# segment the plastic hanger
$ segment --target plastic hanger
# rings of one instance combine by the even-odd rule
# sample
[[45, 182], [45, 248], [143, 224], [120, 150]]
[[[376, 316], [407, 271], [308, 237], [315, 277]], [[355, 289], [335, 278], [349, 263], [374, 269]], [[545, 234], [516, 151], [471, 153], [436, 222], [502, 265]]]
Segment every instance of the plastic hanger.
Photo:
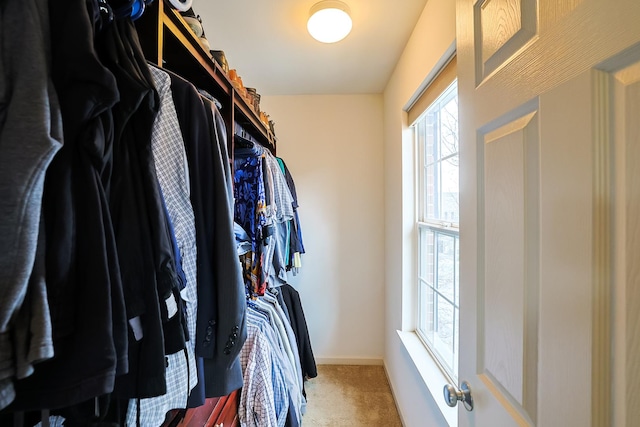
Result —
[[126, 0], [122, 1], [114, 0], [110, 0], [110, 6], [113, 10], [113, 13], [117, 19], [125, 19], [130, 17], [134, 21], [141, 17], [144, 13], [146, 6], [151, 4], [154, 0]]
[[170, 5], [175, 9], [181, 12], [185, 12], [190, 8], [191, 8], [193, 0], [169, 0]]
[[146, 1], [144, 0], [134, 0], [132, 5], [131, 12], [131, 19], [134, 21], [140, 18], [144, 13], [146, 5]]

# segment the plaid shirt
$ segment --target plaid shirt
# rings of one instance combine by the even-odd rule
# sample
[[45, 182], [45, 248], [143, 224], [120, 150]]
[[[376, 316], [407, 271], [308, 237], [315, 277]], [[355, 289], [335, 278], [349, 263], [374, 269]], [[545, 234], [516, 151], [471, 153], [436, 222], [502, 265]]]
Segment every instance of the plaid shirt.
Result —
[[155, 122], [152, 134], [152, 149], [158, 178], [175, 232], [175, 236], [182, 256], [182, 267], [187, 279], [186, 287], [182, 292], [182, 297], [187, 303], [187, 316], [189, 336], [193, 344], [195, 337], [197, 302], [197, 255], [195, 221], [190, 198], [189, 172], [184, 143], [173, 100], [170, 85], [171, 81], [169, 75], [154, 67], [150, 67], [161, 101], [161, 106]]
[[283, 368], [275, 354], [272, 340], [263, 330], [268, 321], [252, 310], [247, 309], [247, 325], [248, 337], [240, 354], [244, 382], [241, 394], [238, 414], [242, 427], [284, 427], [289, 407], [289, 394]]
[[184, 144], [171, 92], [171, 81], [169, 75], [154, 67], [150, 68], [161, 103], [152, 131], [152, 148], [158, 180], [164, 196], [168, 213], [174, 227], [175, 235], [182, 258], [182, 267], [187, 280], [186, 287], [181, 292], [181, 296], [185, 300], [189, 338], [185, 352], [180, 352], [167, 356], [168, 366], [166, 370], [167, 393], [161, 396], [146, 399], [132, 400], [127, 415], [128, 425], [137, 425], [137, 405], [140, 405], [140, 426], [160, 426], [164, 421], [166, 413], [171, 409], [185, 408], [190, 391], [197, 383], [195, 356], [195, 337], [197, 302], [196, 262], [197, 256], [194, 215], [190, 199], [189, 173]]
[[279, 222], [285, 222], [294, 218], [293, 202], [294, 202], [293, 198], [285, 177], [276, 159], [268, 150], [264, 150], [264, 154], [268, 170], [273, 186], [272, 188], [273, 192], [272, 204], [273, 204], [272, 212], [274, 221]]
[[[297, 372], [294, 361], [288, 357], [285, 343], [288, 339], [284, 330], [280, 333], [278, 324], [282, 325], [282, 322], [273, 307], [263, 301], [264, 296], [260, 296], [255, 304], [255, 309], [265, 318], [258, 325], [269, 341], [272, 350], [271, 354], [274, 361], [274, 365], [281, 371], [284, 379], [284, 385], [286, 393], [282, 399], [288, 399], [289, 403], [289, 411], [295, 420], [300, 422], [302, 415], [303, 397], [300, 382], [297, 377]], [[248, 310], [248, 312], [253, 312], [253, 310]]]

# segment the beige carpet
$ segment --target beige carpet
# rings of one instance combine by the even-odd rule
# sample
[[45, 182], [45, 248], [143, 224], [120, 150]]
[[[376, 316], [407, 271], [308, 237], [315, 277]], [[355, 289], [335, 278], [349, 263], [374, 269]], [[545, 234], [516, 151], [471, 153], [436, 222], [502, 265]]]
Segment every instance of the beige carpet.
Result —
[[330, 426], [334, 427], [347, 426], [382, 426], [387, 427], [402, 426], [383, 367], [379, 366], [318, 365], [318, 377], [305, 382], [305, 388], [308, 402], [307, 411], [303, 418], [303, 427]]

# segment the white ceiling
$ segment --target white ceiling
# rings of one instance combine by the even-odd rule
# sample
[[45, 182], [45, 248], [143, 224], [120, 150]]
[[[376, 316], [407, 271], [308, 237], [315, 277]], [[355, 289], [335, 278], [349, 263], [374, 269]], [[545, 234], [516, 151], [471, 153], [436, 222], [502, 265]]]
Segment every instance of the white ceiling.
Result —
[[247, 87], [255, 87], [261, 95], [377, 93], [382, 92], [427, 0], [343, 0], [350, 6], [354, 29], [346, 39], [334, 44], [323, 44], [312, 39], [305, 28], [310, 8], [319, 0], [194, 0], [193, 7], [195, 13], [201, 16], [206, 36], [213, 50], [224, 50], [230, 68], [235, 68]]

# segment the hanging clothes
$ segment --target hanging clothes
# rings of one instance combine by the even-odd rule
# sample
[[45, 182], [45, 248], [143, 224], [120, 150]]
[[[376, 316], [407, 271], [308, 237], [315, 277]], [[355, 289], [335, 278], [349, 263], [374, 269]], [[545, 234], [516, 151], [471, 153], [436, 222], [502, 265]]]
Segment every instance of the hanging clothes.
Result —
[[[248, 300], [249, 337], [241, 353], [245, 385], [242, 390], [239, 413], [242, 425], [257, 425], [296, 426], [301, 424], [306, 405], [304, 379], [317, 376], [316, 368], [305, 319], [297, 292], [288, 283], [287, 270], [290, 259], [304, 249], [295, 227], [297, 203], [292, 194], [293, 181], [289, 174], [289, 183], [286, 176], [284, 162], [278, 160], [268, 151], [242, 137], [237, 140], [234, 165], [236, 207], [235, 211], [237, 251], [243, 263]], [[255, 362], [258, 354], [266, 361], [261, 365]], [[292, 235], [295, 231], [297, 240], [296, 247], [292, 247]], [[280, 306], [288, 299], [291, 307]], [[303, 367], [303, 353], [306, 360]], [[270, 374], [270, 381], [264, 380]]]
[[156, 171], [166, 206], [166, 210], [178, 248], [178, 256], [181, 262], [177, 268], [182, 269], [186, 283], [179, 293], [172, 295], [166, 304], [174, 306], [173, 319], [180, 321], [182, 305], [186, 305], [185, 311], [187, 328], [186, 335], [187, 345], [180, 349], [168, 349], [165, 344], [166, 360], [166, 370], [165, 375], [167, 392], [161, 396], [144, 399], [135, 399], [130, 402], [127, 418], [128, 425], [161, 425], [167, 412], [172, 409], [186, 407], [189, 394], [198, 381], [196, 369], [194, 340], [188, 337], [195, 337], [195, 330], [197, 306], [197, 292], [196, 275], [197, 249], [195, 243], [194, 215], [190, 199], [189, 174], [184, 145], [176, 111], [171, 92], [171, 78], [167, 73], [154, 67], [149, 67], [160, 101], [160, 107], [152, 130], [151, 144]]
[[267, 220], [266, 194], [263, 176], [263, 163], [261, 157], [262, 151], [257, 147], [252, 148], [236, 149], [234, 164], [234, 221], [247, 233], [251, 246], [251, 251], [242, 256], [242, 260], [246, 286], [249, 294], [262, 295], [266, 289], [266, 283], [263, 279], [262, 269], [264, 260], [263, 255], [264, 238], [268, 237]]
[[267, 150], [257, 145], [235, 149], [235, 184], [234, 188], [236, 203], [234, 220], [247, 232], [252, 245], [252, 251], [242, 256], [248, 293], [252, 295], [263, 295], [267, 287], [275, 287], [288, 282], [287, 267], [288, 262], [286, 254], [290, 245], [290, 223], [295, 219], [294, 201], [283, 173], [276, 158]]
[[245, 382], [241, 394], [238, 412], [239, 419], [242, 426], [251, 427], [275, 427], [284, 425], [289, 405], [283, 371], [274, 362], [274, 350], [264, 332], [259, 327], [261, 320], [250, 310], [247, 315], [248, 319], [247, 327], [248, 331], [248, 337], [242, 349], [240, 356]]
[[170, 72], [173, 97], [185, 146], [191, 185], [191, 199], [194, 211], [197, 249], [198, 253], [197, 278], [198, 308], [195, 339], [196, 355], [202, 368], [200, 385], [189, 404], [194, 407], [206, 397], [223, 396], [242, 386], [242, 373], [237, 356], [246, 338], [244, 286], [239, 262], [235, 254], [235, 243], [231, 213], [233, 202], [229, 197], [230, 192], [229, 161], [226, 152], [226, 130], [219, 112], [215, 106], [203, 100], [193, 85]]
[[315, 378], [318, 374], [309, 334], [300, 296], [297, 290], [288, 283], [278, 288], [278, 290], [283, 299], [285, 308], [288, 311], [291, 325], [296, 338], [302, 371], [303, 378]]
[[[121, 282], [113, 231], [106, 196], [111, 166], [112, 124], [111, 108], [118, 100], [118, 91], [112, 74], [100, 63], [93, 48], [94, 27], [92, 4], [77, 0], [51, 8], [52, 76], [60, 101], [64, 126], [65, 145], [58, 153], [47, 171], [43, 204], [46, 239], [46, 279], [55, 351], [54, 359], [36, 365], [32, 376], [18, 382], [15, 409], [57, 408], [71, 405], [112, 391], [116, 375], [127, 372], [127, 330]], [[68, 19], [75, 25], [66, 25]]]
[[276, 287], [287, 282], [286, 261], [285, 255], [288, 245], [288, 224], [294, 219], [293, 200], [292, 196], [284, 176], [276, 159], [268, 150], [264, 150], [264, 157], [266, 166], [265, 175], [270, 183], [270, 190], [273, 195], [271, 205], [268, 205], [267, 216], [267, 220], [271, 225], [273, 231], [271, 236], [267, 242], [264, 261], [265, 268], [264, 270], [267, 283], [269, 287]]
[[[303, 385], [304, 379], [301, 366], [301, 362], [296, 337], [290, 322], [288, 316], [285, 312], [286, 308], [281, 305], [279, 299], [271, 293], [278, 293], [279, 289], [274, 288], [265, 293], [263, 297], [258, 300], [258, 304], [263, 304], [274, 312], [274, 316], [276, 320], [278, 331], [285, 345], [285, 350], [297, 375], [298, 390], [303, 392]], [[301, 398], [301, 410], [304, 415], [306, 408], [306, 402]]]
[[[196, 261], [196, 292], [198, 296], [204, 283], [210, 283], [210, 265], [202, 261], [211, 257], [203, 229], [207, 223], [202, 212], [203, 196], [202, 186], [210, 180], [206, 178], [212, 172], [207, 161], [211, 151], [209, 144], [198, 142], [209, 139], [209, 132], [204, 107], [200, 98], [192, 84], [171, 72], [167, 72], [171, 79], [171, 92], [184, 145], [187, 162], [186, 169], [189, 175], [190, 198], [194, 215], [195, 239], [197, 256]], [[194, 407], [199, 406], [205, 403], [204, 380], [204, 363], [202, 357], [196, 355], [196, 365], [198, 373], [198, 382], [192, 391], [188, 401], [188, 407]], [[200, 309], [211, 302], [199, 299]], [[197, 332], [194, 332], [190, 337], [195, 348]], [[189, 320], [191, 326], [193, 321], [197, 321], [197, 317]]]
[[283, 362], [285, 368], [289, 394], [290, 404], [290, 408], [289, 412], [293, 415], [292, 420], [297, 420], [296, 425], [300, 423], [301, 417], [306, 411], [306, 401], [303, 395], [303, 380], [300, 361], [293, 331], [285, 315], [276, 298], [267, 291], [265, 295], [260, 297], [255, 300], [256, 306], [263, 310], [263, 312], [267, 313], [271, 324], [278, 337], [278, 344], [282, 355], [286, 357]]
[[[278, 304], [275, 298], [266, 294], [248, 302], [249, 337], [241, 353], [241, 360], [243, 365], [244, 383], [240, 399], [239, 417], [242, 425], [253, 426], [274, 425], [282, 427], [289, 421], [289, 425], [300, 426], [306, 403], [302, 393], [302, 380], [297, 349], [292, 332], [284, 325], [289, 323], [281, 310], [276, 309]], [[268, 374], [270, 381], [263, 380]]]
[[[203, 404], [205, 397], [224, 396], [242, 387], [243, 419], [260, 426], [300, 426], [305, 405], [299, 345], [288, 312], [266, 288], [285, 284], [296, 206], [281, 166], [271, 153], [258, 148], [232, 174], [224, 120], [212, 98], [179, 77], [147, 65], [131, 17], [107, 21], [101, 0], [69, 0], [47, 10], [48, 2], [5, 0], [0, 11], [0, 76], [0, 103], [12, 97], [0, 114], [0, 176], [12, 178], [0, 181], [0, 209], [10, 229], [21, 228], [25, 240], [14, 246], [16, 235], [1, 233], [0, 242], [10, 265], [0, 273], [6, 297], [0, 303], [0, 422], [6, 424], [15, 411], [26, 411], [25, 421], [38, 419], [37, 410], [49, 409], [54, 421], [68, 426], [111, 425], [161, 426], [168, 410]], [[234, 216], [239, 218], [250, 233], [242, 266], [236, 248]], [[10, 28], [25, 38], [14, 45], [5, 43]], [[269, 372], [269, 384], [251, 372]], [[50, 32], [53, 47], [49, 66], [47, 36]], [[261, 297], [247, 303], [247, 295]]]
[[177, 346], [184, 345], [184, 338], [180, 344], [181, 326], [176, 324], [169, 330], [166, 323], [169, 319], [165, 302], [179, 285], [168, 230], [167, 220], [163, 213], [161, 198], [151, 147], [152, 128], [159, 106], [152, 79], [139, 45], [133, 24], [128, 20], [117, 20], [105, 31], [102, 59], [116, 77], [122, 100], [113, 108], [115, 123], [114, 162], [110, 198], [110, 203], [127, 306], [127, 317], [129, 321], [129, 373], [117, 378], [114, 392], [121, 398], [141, 398], [158, 396], [166, 393], [164, 342], [178, 340]]
[[49, 37], [48, 2], [41, 0], [5, 0], [0, 11], [0, 37], [3, 53], [0, 57], [0, 166], [0, 249], [0, 292], [2, 296], [0, 303], [0, 410], [15, 399], [14, 379], [28, 377], [33, 371], [32, 364], [53, 357], [53, 351], [49, 310], [44, 279], [43, 240], [39, 240], [43, 189], [46, 170], [62, 143], [62, 128], [60, 106], [50, 77], [51, 59]]
[[226, 129], [221, 114], [213, 102], [203, 99], [209, 123], [213, 124], [210, 143], [213, 149], [214, 195], [207, 196], [215, 201], [215, 214], [213, 222], [215, 236], [214, 245], [214, 259], [210, 261], [214, 269], [214, 294], [212, 299], [215, 303], [210, 312], [203, 310], [199, 312], [198, 325], [206, 326], [204, 341], [199, 353], [204, 356], [205, 390], [208, 396], [224, 396], [241, 387], [242, 381], [239, 353], [247, 336], [245, 295], [241, 267], [235, 249], [235, 237], [233, 229], [233, 202], [231, 186], [231, 175], [227, 153]]
[[294, 269], [294, 275], [301, 266], [300, 255], [305, 253], [299, 216], [298, 213], [298, 206], [299, 208], [297, 193], [294, 180], [284, 160], [280, 158], [276, 158], [284, 175], [293, 200], [294, 220], [290, 223], [289, 244], [287, 255], [288, 264], [287, 265], [287, 270]]

